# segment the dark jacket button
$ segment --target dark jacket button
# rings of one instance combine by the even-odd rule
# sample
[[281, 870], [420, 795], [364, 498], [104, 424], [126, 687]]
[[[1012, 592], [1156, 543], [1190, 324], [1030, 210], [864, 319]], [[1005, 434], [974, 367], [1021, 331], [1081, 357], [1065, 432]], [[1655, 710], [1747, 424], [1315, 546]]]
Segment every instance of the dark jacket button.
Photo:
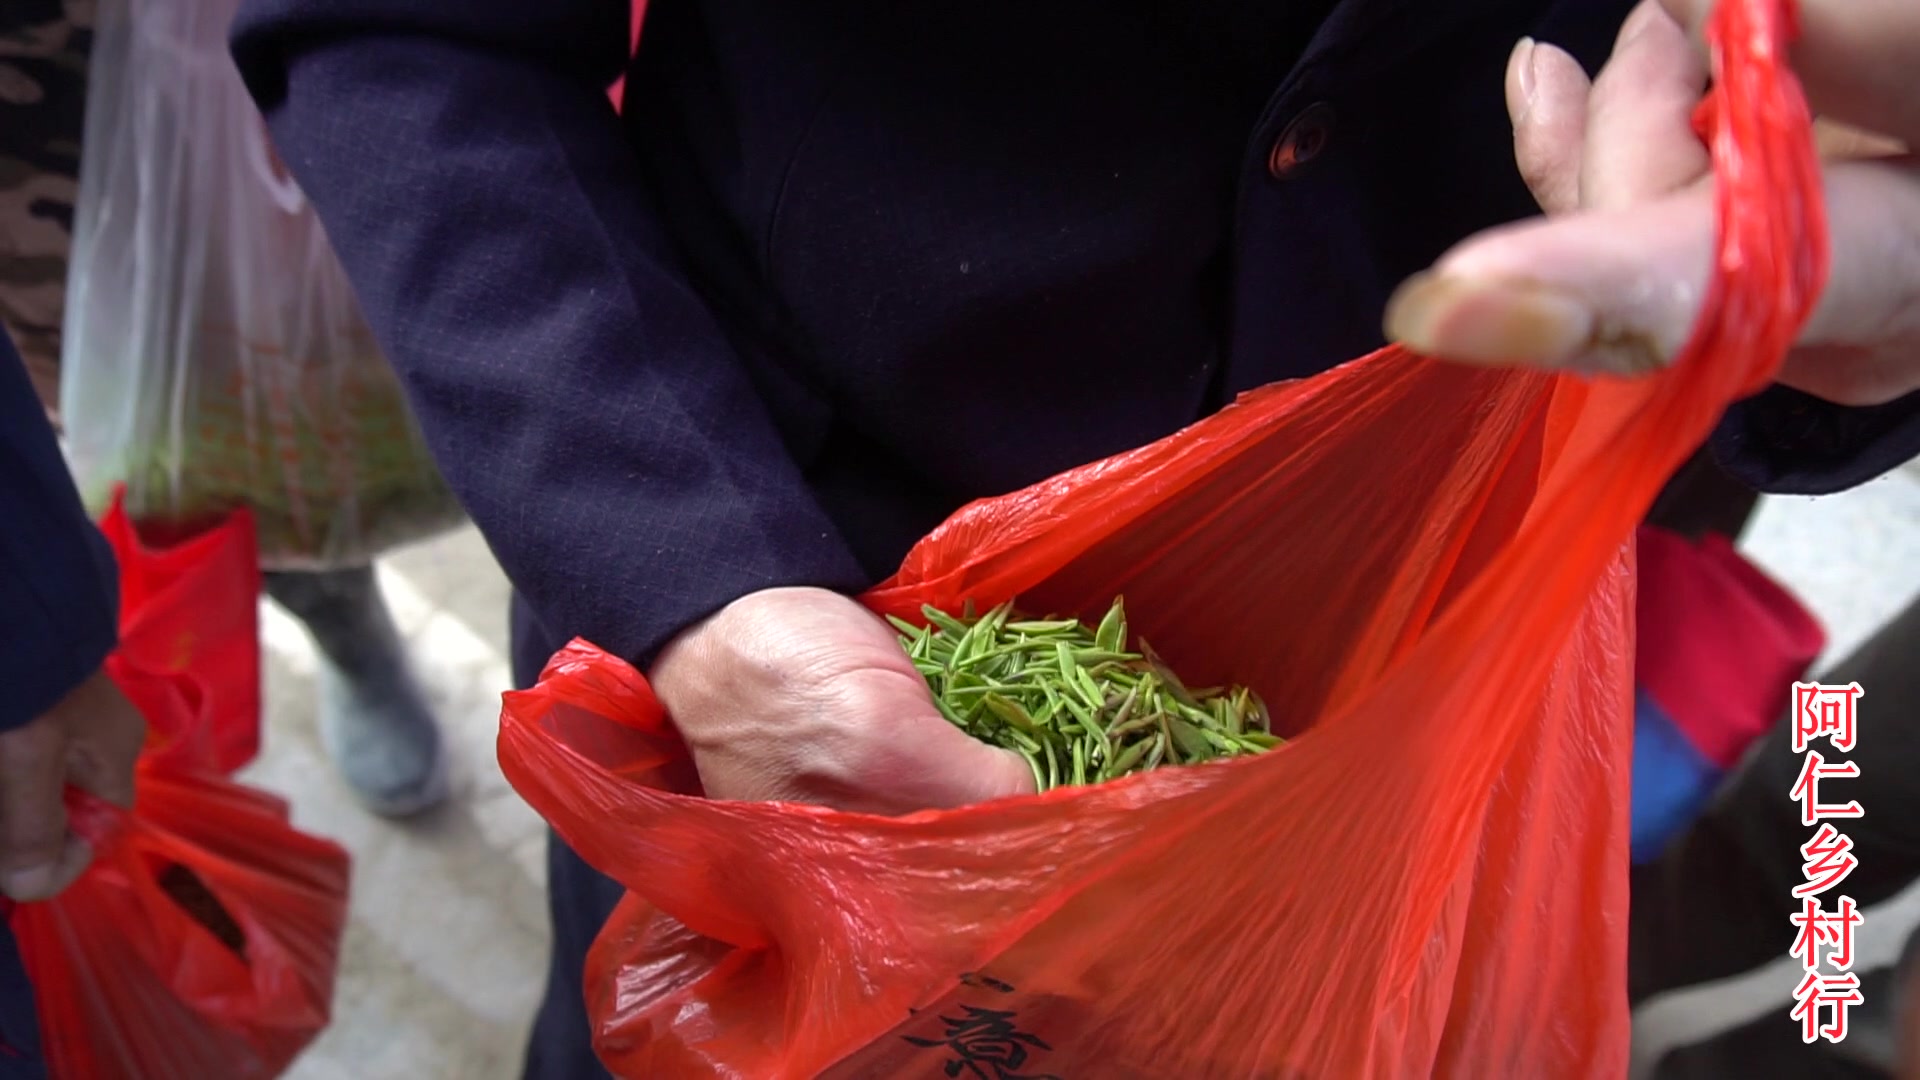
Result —
[[1305, 165], [1324, 152], [1332, 134], [1334, 112], [1327, 103], [1317, 103], [1304, 110], [1289, 123], [1276, 140], [1268, 158], [1269, 173], [1276, 179], [1287, 179], [1297, 174]]

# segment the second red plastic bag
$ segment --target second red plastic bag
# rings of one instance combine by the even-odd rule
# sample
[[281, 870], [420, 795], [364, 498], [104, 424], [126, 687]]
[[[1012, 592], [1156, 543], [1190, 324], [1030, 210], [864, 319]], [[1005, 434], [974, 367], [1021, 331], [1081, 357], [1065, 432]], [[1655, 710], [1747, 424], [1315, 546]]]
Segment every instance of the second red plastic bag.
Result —
[[150, 732], [136, 772], [136, 809], [128, 813], [86, 796], [70, 795], [73, 830], [95, 846], [96, 861], [74, 885], [52, 901], [15, 907], [10, 921], [35, 993], [43, 1049], [55, 1080], [254, 1080], [280, 1074], [327, 1023], [347, 905], [349, 858], [339, 846], [295, 830], [283, 801], [226, 778], [256, 751], [259, 720], [258, 569], [252, 521], [245, 513], [181, 547], [153, 551], [138, 543], [117, 501], [103, 525], [120, 565], [121, 644], [107, 669], [147, 718]]
[[1389, 349], [1310, 380], [1268, 388], [1168, 439], [962, 511], [923, 542], [867, 602], [887, 614], [1017, 599], [1026, 611], [1096, 617], [1122, 593], [1134, 628], [1195, 683], [1248, 682], [1295, 738], [1269, 755], [889, 820], [802, 806], [716, 802], [667, 789], [682, 746], [639, 673], [582, 643], [559, 655], [537, 688], [507, 697], [499, 753], [510, 780], [583, 857], [630, 889], [590, 956], [586, 990], [599, 1055], [621, 1077], [1131, 1078], [1620, 1077], [1626, 1068], [1625, 945], [1634, 527], [1668, 476], [1702, 441], [1729, 403], [1765, 386], [1824, 281], [1824, 231], [1808, 118], [1796, 82], [1778, 65], [1792, 14], [1779, 0], [1725, 0], [1716, 13], [1716, 91], [1701, 115], [1717, 167], [1722, 235], [1714, 289], [1693, 344], [1673, 370], [1643, 381], [1605, 382], [1445, 366]]

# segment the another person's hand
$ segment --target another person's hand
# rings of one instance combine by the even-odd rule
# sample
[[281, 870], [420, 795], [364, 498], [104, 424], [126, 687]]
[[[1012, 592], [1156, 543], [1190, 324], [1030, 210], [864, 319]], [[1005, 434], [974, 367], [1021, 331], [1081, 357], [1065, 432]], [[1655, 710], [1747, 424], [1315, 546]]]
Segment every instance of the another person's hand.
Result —
[[944, 718], [890, 626], [849, 598], [816, 588], [781, 588], [749, 594], [673, 640], [654, 663], [648, 678], [690, 750], [707, 796], [723, 799], [799, 801], [885, 815], [970, 804], [1034, 791], [1031, 768], [1016, 754], [975, 741]]
[[0, 891], [17, 902], [47, 900], [67, 888], [85, 869], [93, 855], [87, 844], [69, 832], [64, 796], [69, 783], [124, 808], [133, 805], [134, 766], [145, 739], [145, 721], [103, 670], [88, 679], [42, 716], [19, 728], [0, 734]]
[[[1388, 308], [1388, 335], [1418, 350], [1451, 360], [1630, 374], [1651, 370], [1673, 359], [1690, 334], [1709, 278], [1715, 232], [1707, 150], [1691, 129], [1691, 116], [1709, 78], [1700, 30], [1713, 0], [1645, 0], [1624, 25], [1611, 59], [1592, 84], [1571, 56], [1551, 46], [1523, 40], [1511, 58], [1506, 89], [1521, 170], [1549, 218], [1491, 230], [1465, 242], [1402, 288]], [[1801, 0], [1803, 35], [1792, 57], [1822, 124], [1827, 205], [1832, 237], [1832, 273], [1828, 287], [1780, 375], [1781, 382], [1844, 405], [1879, 404], [1920, 388], [1920, 168], [1903, 150], [1920, 142], [1920, 4], [1910, 0]]]

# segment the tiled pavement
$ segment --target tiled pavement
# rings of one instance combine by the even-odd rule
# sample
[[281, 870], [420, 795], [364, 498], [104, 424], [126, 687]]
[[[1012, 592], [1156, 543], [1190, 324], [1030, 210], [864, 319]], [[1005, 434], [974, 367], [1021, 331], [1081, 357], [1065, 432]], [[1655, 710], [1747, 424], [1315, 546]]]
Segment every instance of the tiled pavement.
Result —
[[[457, 802], [425, 821], [396, 828], [358, 811], [319, 755], [312, 698], [313, 654], [297, 624], [271, 608], [264, 609], [270, 681], [267, 750], [248, 776], [291, 797], [299, 825], [342, 841], [356, 854], [356, 889], [333, 1025], [291, 1074], [298, 1080], [505, 1080], [516, 1075], [523, 1033], [539, 989], [546, 941], [540, 824], [505, 783], [494, 762], [493, 734], [508, 670], [504, 657], [506, 586], [477, 536], [465, 531], [396, 555], [383, 566], [384, 580], [425, 682], [453, 734], [458, 786]], [[1746, 545], [1756, 558], [1798, 591], [1829, 625], [1833, 655], [1847, 651], [1920, 589], [1920, 471], [1890, 477], [1846, 495], [1824, 499], [1773, 499], [1764, 504]], [[1643, 1013], [1638, 1033], [1648, 1049], [1785, 1001], [1793, 973], [1778, 969], [1654, 1005]], [[1909, 895], [1870, 918], [1863, 953], [1891, 947], [1920, 917], [1920, 895]]]

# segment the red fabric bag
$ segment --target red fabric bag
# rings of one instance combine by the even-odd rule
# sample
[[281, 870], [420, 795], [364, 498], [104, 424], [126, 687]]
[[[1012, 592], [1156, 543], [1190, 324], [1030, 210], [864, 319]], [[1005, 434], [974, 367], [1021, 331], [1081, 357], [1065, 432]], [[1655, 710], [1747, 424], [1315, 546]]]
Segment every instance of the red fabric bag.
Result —
[[148, 719], [149, 733], [136, 773], [136, 809], [129, 813], [75, 792], [68, 799], [74, 830], [94, 846], [97, 859], [80, 880], [53, 901], [16, 906], [10, 920], [35, 994], [44, 1052], [55, 1080], [248, 1080], [279, 1075], [326, 1024], [347, 904], [349, 858], [339, 846], [292, 829], [284, 802], [226, 778], [257, 749], [260, 705], [257, 611], [260, 578], [251, 519], [244, 514], [178, 548], [153, 551], [140, 545], [117, 502], [102, 525], [120, 562], [121, 644], [107, 670]]
[[1715, 14], [1716, 88], [1700, 114], [1719, 174], [1720, 261], [1706, 313], [1683, 360], [1654, 379], [1600, 381], [1439, 365], [1391, 348], [1312, 379], [1266, 388], [1170, 438], [961, 511], [913, 550], [897, 575], [865, 597], [873, 610], [913, 617], [919, 605], [1018, 600], [1025, 611], [1095, 617], [1124, 593], [1132, 626], [1195, 683], [1251, 683], [1296, 738], [1270, 754], [897, 820], [795, 805], [718, 802], [672, 788], [685, 753], [640, 674], [581, 642], [558, 654], [538, 687], [506, 697], [498, 748], [509, 780], [582, 856], [630, 890], [589, 957], [586, 990], [599, 1055], [621, 1077], [1131, 1078], [1620, 1077], [1627, 1067], [1625, 958], [1635, 527], [1667, 477], [1704, 439], [1728, 403], [1766, 385], [1825, 279], [1824, 223], [1807, 109], [1781, 58], [1793, 14], [1782, 0], [1723, 0]]
[[1826, 634], [1817, 619], [1790, 591], [1745, 557], [1726, 536], [1710, 533], [1695, 541], [1663, 529], [1644, 527], [1639, 531], [1638, 684], [1705, 760], [1724, 772], [1735, 767], [1748, 748], [1787, 713], [1793, 683], [1803, 678], [1826, 646]]

